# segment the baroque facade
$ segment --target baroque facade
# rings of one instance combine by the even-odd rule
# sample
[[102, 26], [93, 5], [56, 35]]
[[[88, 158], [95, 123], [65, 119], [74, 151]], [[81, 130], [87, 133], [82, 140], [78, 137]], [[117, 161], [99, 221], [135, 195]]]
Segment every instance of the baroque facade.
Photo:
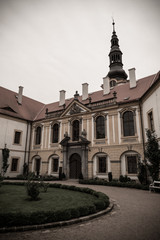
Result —
[[[46, 105], [26, 97], [22, 95], [23, 88], [20, 86], [18, 94], [4, 88], [0, 88], [0, 118], [1, 132], [0, 149], [4, 148], [5, 145], [10, 149], [9, 166], [6, 176], [15, 176], [22, 173], [24, 163], [29, 164], [29, 170], [39, 175], [52, 175], [58, 177], [60, 172], [64, 172], [67, 178], [78, 178], [82, 172], [84, 178], [108, 178], [108, 173], [112, 172], [113, 178], [119, 178], [120, 175], [127, 175], [133, 179], [137, 179], [137, 168], [138, 160], [144, 158], [144, 147], [146, 139], [145, 133], [145, 129], [148, 128], [155, 132], [160, 139], [160, 107], [158, 104], [160, 101], [160, 71], [156, 74], [136, 80], [134, 68], [129, 70], [129, 81], [127, 75], [123, 68], [122, 57], [122, 53], [119, 47], [119, 40], [116, 34], [114, 21], [113, 23], [113, 31], [111, 39], [111, 49], [109, 55], [110, 64], [107, 76], [103, 78], [102, 89], [92, 93], [88, 93], [88, 83], [82, 84], [82, 95], [80, 96], [77, 91], [72, 99], [65, 99], [65, 91], [61, 89], [59, 101]], [[2, 156], [0, 156], [0, 166], [2, 169]]]

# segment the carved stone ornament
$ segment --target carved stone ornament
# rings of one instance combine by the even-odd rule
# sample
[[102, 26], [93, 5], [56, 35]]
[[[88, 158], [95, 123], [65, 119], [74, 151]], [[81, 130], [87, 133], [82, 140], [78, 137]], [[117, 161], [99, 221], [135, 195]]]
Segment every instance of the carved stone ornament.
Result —
[[73, 105], [74, 106], [72, 106], [70, 111], [69, 112], [70, 115], [78, 113], [79, 113], [83, 110], [78, 106], [77, 106], [75, 102]]
[[82, 133], [81, 131], [81, 136], [85, 138], [86, 138], [86, 136], [87, 134], [85, 129], [83, 129]]
[[64, 135], [64, 137], [68, 137], [68, 132], [66, 131]]

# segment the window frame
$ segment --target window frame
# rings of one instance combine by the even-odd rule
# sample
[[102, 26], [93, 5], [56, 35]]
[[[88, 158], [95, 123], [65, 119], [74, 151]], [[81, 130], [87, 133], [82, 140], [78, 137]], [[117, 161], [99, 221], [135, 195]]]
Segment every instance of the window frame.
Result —
[[[72, 141], [79, 141], [80, 131], [80, 121], [77, 119], [76, 119], [72, 121]], [[75, 121], [77, 124], [78, 122], [78, 126], [74, 126]], [[75, 130], [74, 127], [75, 127], [79, 128]], [[76, 131], [76, 135], [74, 135], [75, 133]]]
[[[14, 132], [13, 146], [14, 145], [21, 145], [22, 137], [22, 131], [20, 130], [15, 129]], [[19, 140], [19, 142], [14, 141], [16, 140], [16, 133], [20, 133]]]
[[[126, 163], [126, 173], [129, 175], [137, 175], [138, 173], [138, 155], [136, 154], [127, 154], [125, 155]], [[129, 165], [129, 161], [134, 159], [130, 159], [130, 160], [127, 158], [133, 158], [134, 156], [136, 163], [136, 171], [134, 172], [135, 171], [130, 172], [129, 170], [129, 166], [131, 163]], [[134, 168], [133, 165], [131, 168], [135, 169]]]
[[[58, 173], [59, 167], [59, 158], [57, 157], [52, 157], [51, 171], [53, 173]], [[57, 171], [55, 171], [54, 167], [55, 161], [56, 159], [57, 163]]]
[[[57, 122], [56, 122], [52, 124], [51, 131], [52, 131], [51, 136], [51, 144], [55, 144], [59, 142], [59, 135], [60, 129], [59, 131], [60, 127], [60, 124]], [[57, 135], [55, 139], [57, 140], [55, 142], [54, 139], [54, 130], [55, 132], [54, 126], [57, 125], [58, 129], [57, 130], [57, 134], [56, 132]]]
[[[18, 172], [19, 170], [19, 157], [15, 157], [17, 156], [11, 158], [11, 165], [10, 172]], [[13, 161], [16, 160], [17, 161], [16, 164], [16, 170], [13, 169]]]
[[110, 83], [110, 88], [114, 88], [117, 84], [116, 80], [111, 80]]
[[[150, 130], [150, 131], [154, 132], [155, 131], [154, 122], [153, 109], [149, 110], [147, 113], [148, 123], [148, 127]], [[152, 115], [152, 120], [151, 118]]]
[[[134, 112], [130, 110], [128, 110], [124, 112], [122, 117], [123, 127], [123, 136], [126, 137], [130, 137], [135, 136], [135, 123], [134, 116]], [[132, 115], [132, 119], [130, 119], [129, 120], [130, 116], [127, 116], [128, 119], [124, 119], [124, 115], [128, 113], [131, 113]], [[132, 123], [132, 127], [131, 129], [131, 125]]]
[[[98, 139], [105, 139], [106, 135], [105, 133], [106, 129], [105, 124], [105, 117], [102, 115], [98, 115], [95, 120], [95, 138]], [[98, 124], [97, 120], [101, 118], [102, 119], [103, 117], [103, 125], [102, 122], [99, 122]], [[99, 132], [98, 131], [99, 128], [100, 130], [103, 126], [103, 134]], [[103, 135], [103, 137], [102, 137], [99, 135]]]
[[[106, 174], [108, 170], [107, 167], [107, 156], [97, 156], [98, 160], [97, 158], [98, 162], [97, 161], [98, 169], [97, 167], [98, 170], [98, 174]], [[105, 166], [103, 166], [104, 162], [103, 164], [103, 159], [105, 159]], [[103, 168], [104, 168], [104, 170], [100, 169]], [[101, 164], [100, 162], [101, 159]]]
[[[35, 132], [35, 144], [36, 146], [41, 144], [42, 140], [42, 126], [38, 125], [37, 127], [36, 125]], [[37, 134], [37, 129], [41, 129], [40, 136], [38, 140], [40, 141], [37, 141], [37, 137], [38, 139]]]

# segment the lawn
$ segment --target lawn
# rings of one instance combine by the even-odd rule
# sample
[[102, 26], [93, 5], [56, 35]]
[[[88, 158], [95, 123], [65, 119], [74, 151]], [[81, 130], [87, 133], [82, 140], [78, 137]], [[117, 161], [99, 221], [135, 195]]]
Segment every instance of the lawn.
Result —
[[21, 212], [25, 213], [31, 212], [29, 213], [40, 211], [54, 211], [64, 209], [68, 209], [76, 207], [79, 207], [90, 204], [94, 204], [95, 200], [98, 200], [95, 196], [85, 193], [57, 188], [48, 188], [47, 192], [46, 193], [42, 192], [40, 194], [40, 200], [36, 201], [31, 201], [27, 195], [26, 191], [25, 186], [5, 185], [3, 185], [0, 189], [0, 213], [8, 213]]
[[104, 209], [109, 206], [109, 198], [105, 194], [97, 192], [91, 189], [87, 188], [77, 188], [77, 187], [58, 184], [51, 184], [51, 187], [48, 188], [47, 192], [41, 192], [38, 200], [34, 201], [27, 195], [26, 188], [24, 185], [5, 185], [4, 183], [0, 189], [0, 228], [5, 227], [32, 225], [42, 224], [60, 221], [63, 221], [88, 215]]

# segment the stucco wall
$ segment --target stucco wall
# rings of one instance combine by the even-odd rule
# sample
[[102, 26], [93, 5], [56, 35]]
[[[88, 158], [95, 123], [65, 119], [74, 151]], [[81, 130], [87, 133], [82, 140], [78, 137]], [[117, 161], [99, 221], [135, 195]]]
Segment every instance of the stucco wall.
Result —
[[148, 117], [148, 113], [151, 109], [153, 113], [154, 125], [155, 131], [157, 135], [158, 138], [160, 138], [160, 87], [159, 87], [146, 99], [142, 106], [143, 112], [143, 118], [144, 132], [145, 130], [145, 129], [149, 128]]
[[[12, 118], [6, 116], [0, 115], [1, 136], [0, 139], [0, 152], [1, 150], [0, 157], [0, 169], [1, 171], [2, 163], [2, 149], [6, 146], [10, 151], [9, 158], [9, 162], [8, 160], [9, 166], [7, 172], [5, 176], [8, 176], [13, 177], [19, 174], [22, 174], [23, 170], [24, 159], [25, 155], [26, 138], [27, 128], [27, 122], [20, 120]], [[14, 157], [19, 159], [18, 166], [18, 168], [16, 172], [11, 172], [11, 166], [12, 158], [14, 158]], [[14, 140], [15, 130], [20, 131], [22, 132], [21, 139], [21, 143], [17, 145], [18, 144], [14, 144]], [[28, 153], [26, 153], [26, 161], [28, 157]], [[29, 142], [27, 145], [28, 148], [29, 144]]]

